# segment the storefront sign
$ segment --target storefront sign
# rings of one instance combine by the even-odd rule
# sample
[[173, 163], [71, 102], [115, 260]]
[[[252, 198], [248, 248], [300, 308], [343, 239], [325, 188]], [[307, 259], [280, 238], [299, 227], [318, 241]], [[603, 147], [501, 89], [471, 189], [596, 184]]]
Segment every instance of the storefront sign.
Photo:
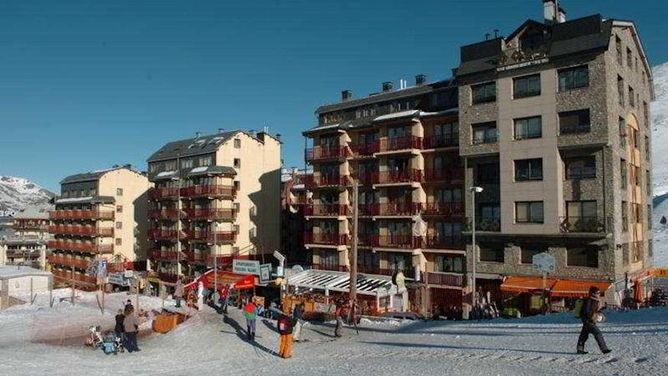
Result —
[[654, 271], [653, 275], [656, 277], [664, 278], [668, 278], [668, 268], [656, 268]]
[[260, 262], [252, 260], [243, 260], [233, 259], [233, 272], [240, 274], [249, 274], [260, 275]]
[[271, 279], [271, 269], [272, 265], [270, 264], [261, 264], [260, 267], [259, 279], [261, 284], [264, 284], [268, 283]]

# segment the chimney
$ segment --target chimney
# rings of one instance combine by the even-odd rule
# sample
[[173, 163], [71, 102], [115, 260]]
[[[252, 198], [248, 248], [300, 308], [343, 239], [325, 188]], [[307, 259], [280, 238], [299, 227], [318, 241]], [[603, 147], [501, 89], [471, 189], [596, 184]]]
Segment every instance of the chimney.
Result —
[[415, 84], [416, 86], [420, 86], [426, 84], [427, 79], [426, 75], [422, 74], [419, 74], [415, 76]]
[[558, 21], [559, 23], [563, 23], [566, 22], [566, 12], [562, 7], [558, 7]]
[[195, 133], [195, 137], [196, 135], [195, 139], [199, 139], [201, 135], [202, 134], [198, 131], [196, 132]]
[[384, 92], [388, 92], [393, 90], [393, 84], [391, 81], [387, 81], [382, 83], [382, 91]]
[[341, 92], [341, 100], [344, 101], [344, 102], [349, 100], [352, 99], [352, 91], [350, 90], [344, 90], [342, 91]]
[[546, 24], [551, 24], [562, 23], [566, 21], [566, 13], [563, 8], [558, 5], [558, 0], [543, 0], [544, 6], [544, 20]]
[[218, 133], [220, 134], [224, 133], [225, 129], [223, 128], [218, 128]]

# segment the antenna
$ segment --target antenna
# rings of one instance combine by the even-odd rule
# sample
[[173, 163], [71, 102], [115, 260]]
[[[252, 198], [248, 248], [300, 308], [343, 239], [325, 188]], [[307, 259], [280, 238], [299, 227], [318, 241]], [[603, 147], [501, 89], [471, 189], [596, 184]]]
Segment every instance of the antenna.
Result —
[[494, 32], [494, 37], [497, 38], [498, 38], [499, 34], [499, 29], [495, 29], [493, 30]]
[[485, 40], [489, 40], [490, 38], [490, 33], [485, 33]]

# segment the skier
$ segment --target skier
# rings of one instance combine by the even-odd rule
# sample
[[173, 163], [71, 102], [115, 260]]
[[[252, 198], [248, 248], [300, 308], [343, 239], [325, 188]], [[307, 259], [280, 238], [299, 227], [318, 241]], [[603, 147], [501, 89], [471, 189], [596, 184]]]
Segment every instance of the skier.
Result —
[[277, 325], [280, 336], [279, 355], [283, 358], [290, 358], [292, 355], [293, 340], [292, 335], [293, 329], [291, 319], [286, 314], [281, 314], [277, 322]]
[[600, 330], [597, 325], [597, 322], [601, 316], [601, 312], [600, 289], [592, 285], [589, 290], [589, 296], [584, 299], [579, 316], [581, 319], [583, 324], [577, 345], [577, 354], [587, 354], [584, 348], [590, 334], [593, 334], [602, 353], [606, 354], [612, 351], [607, 346]]
[[180, 276], [177, 280], [175, 288], [174, 297], [176, 301], [176, 307], [179, 308], [181, 307], [181, 302], [183, 298], [184, 292], [184, 287], [181, 279]]
[[138, 327], [139, 323], [137, 318], [134, 312], [134, 308], [131, 306], [123, 312], [125, 316], [124, 321], [124, 335], [125, 341], [123, 345], [130, 353], [134, 351], [140, 351], [137, 344], [137, 339]]
[[257, 307], [253, 300], [251, 300], [244, 306], [243, 313], [244, 317], [246, 318], [248, 339], [253, 341], [255, 337], [256, 325], [257, 311]]
[[293, 338], [295, 342], [300, 342], [300, 336], [303, 323], [302, 318], [304, 310], [304, 303], [300, 303], [295, 306], [292, 316], [294, 325]]

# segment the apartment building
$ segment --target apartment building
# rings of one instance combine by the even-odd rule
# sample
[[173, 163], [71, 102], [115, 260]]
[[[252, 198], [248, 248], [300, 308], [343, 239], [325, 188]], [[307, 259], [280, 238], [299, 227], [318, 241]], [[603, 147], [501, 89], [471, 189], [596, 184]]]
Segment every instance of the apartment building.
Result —
[[307, 228], [304, 243], [310, 252], [312, 268], [339, 271], [349, 271], [352, 228], [353, 183], [357, 182], [359, 195], [358, 270], [367, 275], [391, 275], [401, 271], [410, 281], [409, 302], [404, 302], [402, 307], [424, 312], [437, 304], [443, 311], [451, 305], [461, 306], [464, 270], [463, 207], [464, 168], [458, 152], [459, 132], [457, 105], [457, 87], [451, 79], [428, 84], [425, 75], [417, 75], [414, 86], [395, 89], [390, 81], [382, 84], [382, 92], [354, 100], [350, 91], [343, 91], [340, 103], [321, 106], [316, 112], [320, 123], [303, 134], [313, 143], [306, 151], [306, 159], [313, 168], [313, 175], [305, 182], [313, 200], [306, 206]]
[[[652, 256], [651, 213], [651, 139], [649, 105], [653, 95], [651, 71], [635, 26], [632, 22], [602, 18], [599, 14], [566, 22], [564, 12], [553, 1], [545, 0], [545, 22], [528, 20], [509, 35], [461, 47], [461, 62], [455, 73], [459, 88], [460, 153], [464, 159], [466, 187], [480, 186], [484, 190], [476, 195], [475, 208], [471, 204], [471, 192], [466, 194], [466, 215], [469, 219], [475, 210], [478, 245], [476, 258], [467, 246], [468, 271], [476, 263], [478, 286], [498, 297], [500, 291], [526, 292], [538, 287], [540, 272], [531, 266], [533, 254], [547, 252], [556, 258], [556, 270], [549, 277], [567, 281], [563, 292], [552, 289], [552, 296], [572, 297], [566, 290], [583, 289], [589, 284], [577, 281], [597, 281], [613, 284], [619, 292], [628, 278], [639, 276], [649, 265]], [[507, 277], [519, 277], [510, 286]]]
[[0, 265], [22, 265], [31, 266], [42, 269], [46, 268], [46, 247], [49, 236], [48, 230], [49, 220], [48, 210], [43, 208], [28, 208], [17, 211], [11, 219], [10, 224], [11, 234], [0, 237]]
[[280, 199], [281, 195], [280, 140], [266, 132], [220, 130], [217, 134], [196, 137], [167, 143], [148, 158], [149, 179], [155, 185], [149, 192], [150, 208], [148, 217], [151, 223], [149, 232], [151, 268], [158, 273], [159, 279], [163, 281], [175, 281], [178, 275], [195, 275], [203, 272], [216, 261], [220, 267], [231, 267], [232, 258], [261, 259], [277, 250], [280, 244]]
[[[147, 202], [148, 181], [147, 176], [127, 165], [111, 168], [68, 176], [61, 181], [61, 194], [55, 200], [55, 209], [49, 213], [51, 224], [48, 229], [53, 238], [48, 243], [50, 254], [47, 258], [57, 282], [72, 281], [83, 288], [94, 288], [97, 282], [96, 277], [85, 273], [94, 259], [106, 259], [109, 263], [126, 262], [140, 262], [146, 260]], [[137, 268], [143, 267], [138, 263]]]

